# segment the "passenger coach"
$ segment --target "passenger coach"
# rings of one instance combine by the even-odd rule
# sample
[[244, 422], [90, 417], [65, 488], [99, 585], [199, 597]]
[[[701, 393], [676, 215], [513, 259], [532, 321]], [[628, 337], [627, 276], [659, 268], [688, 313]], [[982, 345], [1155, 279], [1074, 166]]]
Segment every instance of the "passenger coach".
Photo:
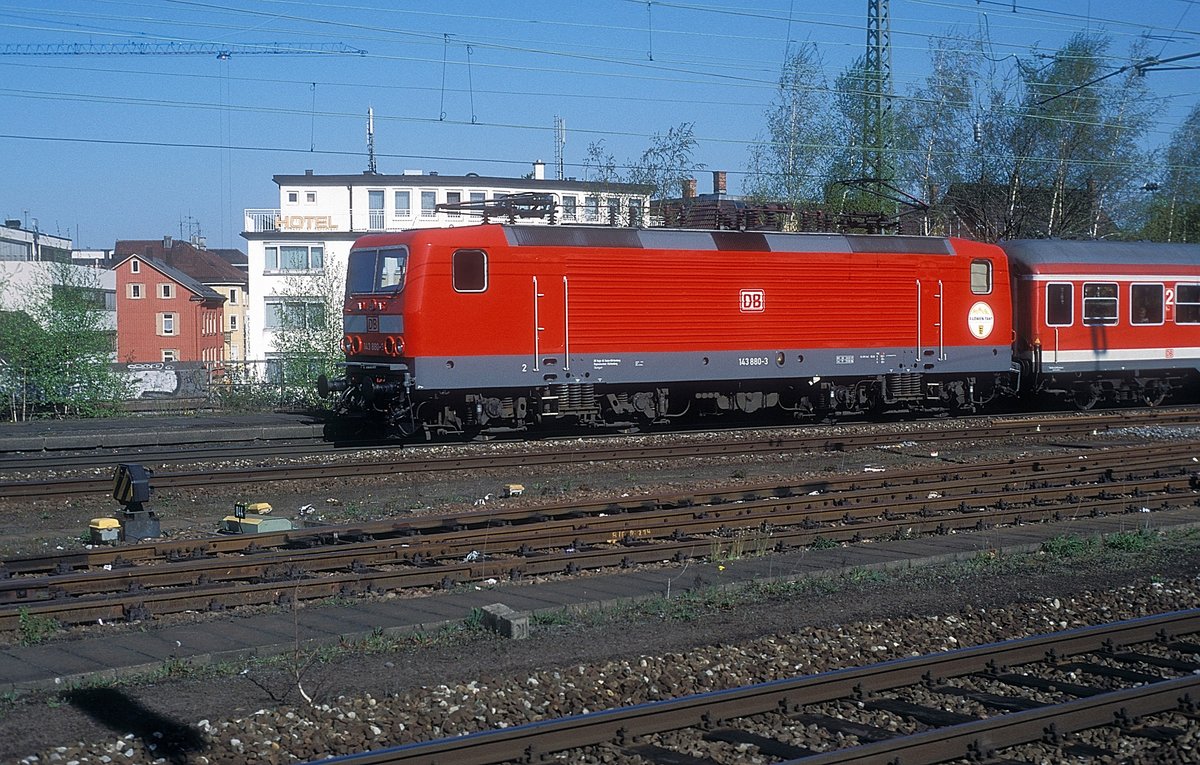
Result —
[[1034, 389], [1072, 399], [1079, 408], [1088, 409], [1098, 403], [1160, 403], [1167, 396], [1196, 381], [1200, 360], [1200, 245], [1089, 241], [1023, 240], [1004, 243], [1015, 274], [1017, 302], [1017, 359], [1032, 378]]

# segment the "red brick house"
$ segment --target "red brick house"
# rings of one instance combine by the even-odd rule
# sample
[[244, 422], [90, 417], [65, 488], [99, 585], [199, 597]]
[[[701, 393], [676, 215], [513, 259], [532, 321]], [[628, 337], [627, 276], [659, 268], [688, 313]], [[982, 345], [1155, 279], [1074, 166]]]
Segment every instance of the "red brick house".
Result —
[[117, 360], [124, 363], [186, 361], [218, 362], [223, 360], [225, 341], [222, 324], [223, 310], [226, 297], [190, 276], [158, 259], [135, 253], [119, 259], [113, 269], [116, 273], [117, 331]]

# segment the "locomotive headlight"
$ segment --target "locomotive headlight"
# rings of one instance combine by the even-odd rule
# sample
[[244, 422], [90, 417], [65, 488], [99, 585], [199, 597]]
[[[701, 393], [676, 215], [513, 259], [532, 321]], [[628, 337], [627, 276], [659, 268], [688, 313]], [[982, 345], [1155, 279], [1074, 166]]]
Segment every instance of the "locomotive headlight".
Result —
[[363, 345], [361, 336], [348, 334], [343, 337], [341, 345], [343, 352], [349, 355], [358, 354], [362, 349]]
[[389, 335], [384, 338], [384, 348], [386, 353], [391, 356], [399, 356], [403, 352], [404, 342], [402, 336], [393, 336]]

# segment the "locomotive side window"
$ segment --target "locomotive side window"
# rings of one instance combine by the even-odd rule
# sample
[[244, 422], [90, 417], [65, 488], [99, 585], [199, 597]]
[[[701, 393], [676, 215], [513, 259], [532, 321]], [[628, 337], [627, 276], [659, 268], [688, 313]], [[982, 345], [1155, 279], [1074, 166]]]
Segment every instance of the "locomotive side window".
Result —
[[1083, 283], [1083, 324], [1088, 325], [1113, 325], [1117, 323], [1118, 315], [1118, 285], [1114, 283]]
[[990, 260], [973, 260], [970, 267], [970, 275], [971, 293], [978, 295], [984, 295], [992, 293], [992, 264]]
[[1175, 300], [1175, 320], [1177, 324], [1200, 324], [1200, 284], [1177, 284]]
[[1164, 291], [1163, 284], [1132, 284], [1131, 289], [1130, 312], [1130, 323], [1136, 325], [1159, 325], [1163, 323]]
[[453, 286], [456, 292], [484, 292], [487, 288], [487, 264], [486, 253], [481, 250], [459, 250], [453, 253]]
[[1046, 288], [1046, 326], [1069, 326], [1073, 324], [1073, 285], [1068, 283], [1049, 283]]

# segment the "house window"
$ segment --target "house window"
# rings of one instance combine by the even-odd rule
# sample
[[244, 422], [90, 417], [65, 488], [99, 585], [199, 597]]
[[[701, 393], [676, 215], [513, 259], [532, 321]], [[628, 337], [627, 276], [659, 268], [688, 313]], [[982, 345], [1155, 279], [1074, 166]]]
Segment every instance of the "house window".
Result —
[[170, 283], [160, 283], [158, 286], [158, 293], [160, 298], [165, 299], [171, 299], [175, 297], [174, 285]]
[[238, 327], [238, 318], [236, 315], [232, 315], [228, 317], [229, 319], [229, 331], [237, 331]]
[[178, 349], [162, 349], [162, 362], [173, 362], [178, 361]]
[[140, 273], [140, 261], [136, 259], [132, 259], [130, 265], [131, 273]]
[[317, 200], [316, 193], [315, 191], [307, 191], [306, 194], [306, 203], [311, 204], [315, 204]]
[[469, 201], [473, 203], [481, 203], [485, 201], [486, 196], [485, 192], [470, 192], [469, 197]]
[[1083, 324], [1088, 325], [1113, 325], [1117, 323], [1118, 311], [1118, 285], [1114, 283], [1083, 283]]
[[1051, 327], [1058, 326], [1069, 326], [1073, 324], [1073, 306], [1072, 285], [1068, 283], [1049, 283], [1046, 288], [1046, 324]]
[[1162, 325], [1164, 316], [1164, 287], [1160, 284], [1132, 284], [1131, 288], [1130, 311], [1130, 322], [1134, 325]]
[[157, 334], [160, 336], [172, 336], [177, 334], [176, 329], [177, 314], [173, 313], [158, 313], [156, 317], [157, 321]]
[[394, 192], [394, 218], [407, 218], [411, 216], [411, 192], [407, 190], [399, 190]]
[[298, 203], [298, 192], [294, 191], [288, 191], [287, 194], [287, 201], [290, 203]]
[[[446, 194], [446, 204], [461, 204], [462, 198], [461, 192], [453, 191], [448, 191]], [[447, 215], [452, 218], [457, 218], [461, 217], [461, 211], [457, 210], [450, 210]]]
[[992, 281], [992, 264], [990, 260], [979, 259], [971, 261], [970, 272], [970, 284], [972, 294], [981, 295], [991, 294], [993, 288]]
[[595, 222], [599, 220], [599, 214], [600, 200], [598, 196], [589, 196], [586, 200], [587, 207], [586, 212], [588, 222]]
[[277, 272], [318, 271], [323, 269], [323, 245], [293, 244], [286, 245], [269, 245], [264, 248], [264, 257], [265, 273]]
[[453, 287], [458, 292], [484, 292], [487, 288], [487, 274], [486, 253], [481, 250], [458, 250], [453, 255]]
[[237, 305], [239, 298], [239, 292], [238, 288], [230, 288], [228, 291], [228, 299], [230, 305]]
[[264, 324], [267, 329], [306, 329], [319, 327], [324, 324], [325, 306], [321, 300], [313, 298], [273, 298], [265, 301], [265, 311]]
[[1176, 284], [1176, 293], [1175, 320], [1177, 324], [1200, 324], [1200, 284]]
[[127, 298], [132, 299], [142, 299], [144, 296], [144, 285], [139, 283], [131, 283], [127, 285]]
[[421, 191], [421, 217], [428, 218], [436, 216], [436, 191]]
[[574, 220], [577, 215], [577, 207], [578, 201], [576, 196], [572, 195], [564, 195], [562, 199], [562, 211], [564, 220]]

